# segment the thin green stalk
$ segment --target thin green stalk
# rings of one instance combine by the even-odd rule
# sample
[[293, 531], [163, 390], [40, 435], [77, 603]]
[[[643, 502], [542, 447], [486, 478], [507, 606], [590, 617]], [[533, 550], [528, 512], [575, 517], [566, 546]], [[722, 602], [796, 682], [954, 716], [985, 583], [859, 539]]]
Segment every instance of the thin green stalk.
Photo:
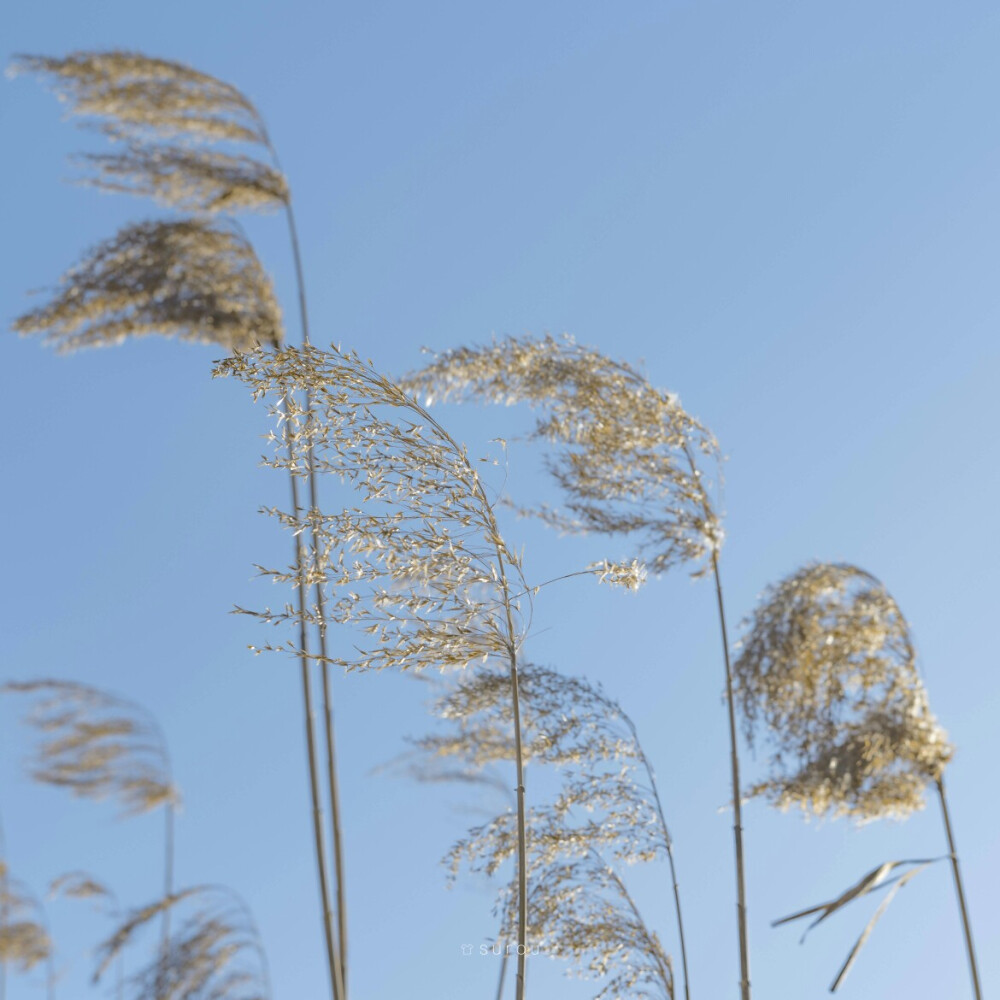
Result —
[[721, 581], [718, 564], [717, 553], [713, 550], [711, 559], [716, 591], [722, 645], [724, 657], [729, 728], [732, 789], [734, 812], [734, 834], [737, 882], [737, 900], [741, 979], [740, 986], [742, 1000], [750, 1000], [749, 955], [747, 927], [742, 816], [738, 750], [733, 691], [732, 675]]
[[971, 925], [966, 904], [958, 857], [952, 830], [948, 808], [943, 777], [936, 780], [948, 844], [956, 891], [963, 927], [975, 1000], [982, 1000], [982, 995], [971, 929]]

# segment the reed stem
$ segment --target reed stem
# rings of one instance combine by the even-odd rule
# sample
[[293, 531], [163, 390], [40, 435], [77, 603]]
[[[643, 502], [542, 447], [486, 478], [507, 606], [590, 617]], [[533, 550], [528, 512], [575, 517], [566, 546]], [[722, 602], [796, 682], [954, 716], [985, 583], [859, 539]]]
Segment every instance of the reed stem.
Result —
[[951, 826], [943, 777], [939, 777], [936, 782], [949, 849], [954, 881], [963, 927], [975, 1000], [982, 1000], [981, 988], [971, 929], [971, 924], [968, 913], [960, 870], [959, 861]]
[[746, 908], [743, 837], [738, 749], [731, 666], [722, 588], [717, 553], [713, 550], [711, 559], [716, 591], [721, 638], [724, 657], [726, 684], [726, 693], [729, 727], [732, 792], [734, 812], [734, 834], [737, 886], [737, 908], [741, 979], [740, 988], [742, 1000], [750, 1000], [749, 955]]
[[[300, 668], [304, 710], [315, 850], [328, 964], [333, 1000], [344, 1000], [340, 959], [335, 945], [323, 832], [322, 808], [319, 788], [318, 769], [311, 687], [309, 672], [308, 631], [305, 616], [307, 587], [304, 576], [306, 562], [304, 549], [299, 536], [295, 536], [295, 556], [298, 573], [297, 595], [299, 622]], [[292, 509], [297, 517], [300, 512], [298, 482], [294, 472], [290, 470]], [[290, 466], [294, 460], [290, 429], [286, 428]]]

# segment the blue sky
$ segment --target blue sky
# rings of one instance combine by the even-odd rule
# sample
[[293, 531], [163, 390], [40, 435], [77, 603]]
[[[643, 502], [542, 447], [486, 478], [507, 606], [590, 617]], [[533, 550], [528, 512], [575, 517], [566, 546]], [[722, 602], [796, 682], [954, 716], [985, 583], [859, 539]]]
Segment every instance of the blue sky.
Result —
[[[1000, 13], [989, 3], [547, 3], [535, 4], [259, 2], [79, 3], [8, 4], [0, 18], [3, 55], [120, 47], [187, 62], [241, 87], [261, 108], [292, 183], [302, 234], [315, 341], [355, 347], [389, 372], [414, 367], [422, 344], [439, 349], [505, 334], [561, 332], [636, 362], [715, 432], [726, 455], [724, 576], [734, 625], [764, 587], [812, 558], [855, 561], [884, 580], [914, 627], [932, 706], [959, 749], [947, 777], [987, 996], [1000, 990], [1000, 916], [992, 902], [1000, 882], [996, 643], [1000, 283], [1000, 134], [994, 96], [1000, 88]], [[292, 662], [247, 653], [260, 628], [227, 610], [274, 600], [252, 565], [283, 560], [287, 541], [256, 507], [284, 501], [284, 481], [256, 467], [268, 421], [238, 385], [208, 378], [217, 349], [152, 341], [62, 358], [10, 334], [0, 344], [7, 455], [0, 552], [7, 582], [2, 608], [4, 678], [67, 677], [102, 685], [147, 705], [166, 730], [186, 804], [178, 827], [178, 881], [231, 883], [250, 901], [264, 934], [278, 997], [323, 996], [296, 670]], [[686, 902], [694, 997], [736, 996], [737, 968], [722, 680], [710, 587], [678, 571], [631, 597], [575, 581], [538, 603], [532, 658], [598, 680], [633, 714], [662, 784]], [[370, 772], [426, 726], [421, 686], [384, 674], [337, 683], [355, 997], [492, 997], [496, 960], [461, 954], [493, 933], [489, 887], [468, 881], [448, 890], [437, 860], [471, 820], [460, 798]], [[822, 996], [872, 907], [834, 917], [799, 948], [794, 928], [771, 930], [770, 920], [833, 895], [882, 859], [941, 854], [944, 834], [934, 805], [904, 824], [807, 823], [753, 802], [746, 811], [752, 979], [757, 997], [788, 1000]], [[0, 86], [2, 161], [0, 312], [6, 325], [89, 246], [151, 207], [65, 184], [68, 154], [98, 143], [62, 121], [56, 100], [28, 78]], [[25, 737], [10, 706], [0, 708], [0, 802], [12, 866], [39, 889], [65, 869], [91, 868], [137, 904], [159, 888], [159, 819], [115, 822], [112, 807], [73, 802], [20, 776]], [[845, 998], [970, 995], [953, 889], [943, 865], [917, 878], [893, 904], [841, 991]], [[85, 950], [105, 927], [81, 904], [51, 904], [65, 995], [80, 989], [90, 968]], [[290, 260], [280, 218], [246, 223], [295, 329]], [[514, 522], [536, 580], [593, 551]], [[650, 920], [676, 952], [664, 872], [634, 872]], [[514, 427], [509, 412], [444, 412], [474, 448]], [[530, 990], [553, 1000], [593, 995], [546, 960], [531, 968]], [[38, 976], [12, 982], [11, 1000], [40, 995]], [[535, 474], [515, 447], [511, 476]], [[765, 763], [746, 755], [748, 778]]]

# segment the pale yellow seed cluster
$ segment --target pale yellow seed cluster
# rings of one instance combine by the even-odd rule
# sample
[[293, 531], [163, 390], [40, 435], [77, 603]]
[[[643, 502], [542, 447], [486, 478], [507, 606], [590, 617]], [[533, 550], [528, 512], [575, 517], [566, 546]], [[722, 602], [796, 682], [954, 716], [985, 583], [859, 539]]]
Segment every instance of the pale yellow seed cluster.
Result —
[[511, 405], [524, 403], [541, 412], [531, 436], [553, 446], [545, 461], [566, 498], [565, 508], [531, 507], [521, 508], [564, 530], [634, 536], [641, 555], [655, 574], [682, 562], [702, 562], [720, 547], [723, 533], [709, 496], [710, 485], [698, 464], [703, 461], [718, 464], [718, 446], [711, 434], [682, 408], [676, 396], [656, 389], [637, 370], [566, 338], [509, 338], [483, 347], [462, 348], [438, 354], [429, 366], [404, 378], [403, 386], [430, 399], [479, 401]]
[[847, 815], [861, 822], [888, 816], [903, 817], [923, 806], [925, 786], [940, 777], [954, 750], [929, 709], [907, 623], [894, 600], [877, 579], [856, 567], [843, 564], [811, 564], [768, 590], [750, 621], [734, 671], [748, 737], [772, 745], [771, 776], [750, 790], [785, 808], [794, 805], [814, 814]]
[[[152, 198], [164, 205], [201, 214], [267, 210], [289, 205], [288, 185], [277, 164], [262, 121], [252, 103], [233, 86], [183, 65], [130, 52], [77, 52], [63, 59], [28, 56], [16, 60], [12, 69], [46, 76], [73, 113], [125, 145], [125, 151], [77, 157], [84, 170], [81, 182], [107, 190]], [[156, 334], [219, 344], [230, 350], [249, 350], [282, 342], [282, 320], [271, 282], [242, 231], [230, 223], [206, 221], [202, 216], [132, 224], [91, 250], [64, 277], [48, 303], [16, 319], [13, 327], [21, 333], [39, 333], [61, 350], [116, 344], [129, 337]], [[221, 144], [243, 146], [243, 151], [217, 147]]]
[[165, 744], [154, 722], [138, 707], [92, 687], [69, 682], [49, 680], [6, 684], [0, 690], [34, 697], [35, 703], [27, 720], [41, 735], [29, 761], [29, 770], [34, 780], [66, 788], [77, 796], [93, 799], [115, 798], [126, 814], [135, 815], [178, 800], [178, 794], [170, 779], [169, 762]]
[[597, 574], [599, 582], [614, 587], [618, 587], [628, 590], [637, 591], [647, 580], [647, 571], [645, 565], [634, 559], [629, 562], [617, 563], [605, 560], [587, 567]]

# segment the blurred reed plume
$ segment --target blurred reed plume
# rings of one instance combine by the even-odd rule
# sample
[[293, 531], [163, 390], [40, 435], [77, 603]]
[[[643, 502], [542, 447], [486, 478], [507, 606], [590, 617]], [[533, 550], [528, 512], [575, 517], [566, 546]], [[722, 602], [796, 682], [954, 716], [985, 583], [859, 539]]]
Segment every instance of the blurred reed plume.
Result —
[[48, 303], [17, 318], [12, 327], [21, 334], [43, 333], [45, 341], [63, 351], [122, 343], [126, 338], [157, 334], [187, 340], [218, 343], [232, 351], [281, 342], [282, 318], [270, 281], [245, 237], [233, 225], [196, 219], [139, 223], [125, 227], [114, 237], [91, 249], [61, 280], [60, 287]]
[[818, 815], [847, 815], [861, 822], [887, 817], [904, 817], [923, 806], [926, 787], [933, 783], [939, 794], [975, 995], [981, 1000], [978, 969], [944, 787], [944, 772], [954, 749], [930, 710], [908, 624], [894, 599], [876, 577], [850, 564], [811, 563], [766, 590], [749, 620], [735, 667], [737, 691], [748, 740], [764, 742], [772, 749], [770, 777], [749, 790], [783, 809], [793, 805]]
[[[46, 78], [73, 117], [125, 146], [125, 152], [77, 156], [82, 183], [108, 191], [149, 197], [166, 206], [197, 215], [132, 225], [96, 248], [63, 278], [62, 288], [48, 304], [16, 320], [14, 328], [23, 333], [41, 332], [61, 349], [116, 343], [126, 338], [151, 333], [219, 343], [229, 351], [278, 346], [283, 338], [281, 315], [269, 279], [240, 228], [232, 222], [207, 220], [205, 214], [284, 209], [297, 281], [303, 344], [309, 343], [304, 277], [290, 190], [259, 110], [237, 88], [183, 64], [125, 51], [75, 52], [62, 59], [25, 55], [13, 61], [13, 73], [32, 73]], [[300, 635], [302, 687], [318, 881], [333, 1000], [346, 1000], [347, 913], [331, 690], [327, 670], [325, 624], [320, 613], [316, 637], [310, 637], [303, 615]], [[312, 640], [319, 644], [326, 740], [326, 789], [330, 806], [336, 918], [332, 913], [308, 662], [305, 651]], [[298, 481], [291, 477], [292, 508], [299, 511]], [[310, 506], [318, 503], [315, 477], [309, 473]], [[296, 562], [304, 562], [303, 542], [295, 539]], [[299, 611], [305, 609], [305, 590], [299, 594]]]
[[[41, 680], [29, 682], [11, 682], [0, 686], [0, 691], [33, 697], [33, 705], [25, 721], [41, 735], [26, 763], [30, 775], [35, 781], [67, 789], [77, 797], [99, 800], [109, 798], [116, 800], [125, 816], [134, 816], [163, 807], [165, 823], [164, 852], [164, 897], [173, 894], [176, 808], [181, 798], [171, 776], [170, 760], [166, 741], [154, 718], [139, 706], [91, 686], [61, 680]], [[162, 912], [162, 942], [165, 949], [169, 934], [169, 911]]]
[[[585, 680], [524, 662], [518, 669], [524, 763], [553, 767], [557, 790], [549, 802], [528, 810], [530, 892], [528, 898], [528, 935], [531, 946], [585, 968], [586, 974], [601, 981], [597, 997], [674, 997], [673, 967], [656, 934], [647, 928], [621, 877], [607, 861], [606, 856], [626, 865], [666, 858], [669, 863], [684, 971], [684, 997], [690, 997], [684, 932], [672, 844], [653, 771], [638, 740], [634, 724], [618, 704]], [[436, 780], [453, 773], [459, 781], [491, 780], [491, 767], [509, 755], [511, 712], [502, 671], [484, 668], [455, 680], [435, 701], [432, 712], [445, 723], [443, 730], [413, 740], [410, 772]], [[495, 877], [517, 849], [512, 816], [508, 811], [473, 829], [450, 850], [445, 860], [453, 878], [462, 866]], [[509, 884], [501, 889], [498, 905], [502, 913], [501, 942], [510, 935], [514, 890]]]
[[[513, 753], [518, 801], [518, 943], [517, 998], [523, 998], [527, 893], [522, 746], [518, 696], [519, 600], [527, 591], [518, 555], [504, 543], [495, 519], [494, 504], [465, 450], [421, 406], [357, 355], [307, 346], [235, 356], [219, 363], [215, 374], [236, 376], [260, 399], [269, 395], [285, 402], [274, 414], [282, 421], [281, 433], [270, 435], [277, 451], [266, 464], [289, 471], [294, 478], [321, 472], [351, 486], [358, 494], [358, 505], [327, 513], [315, 506], [306, 511], [267, 511], [297, 535], [310, 531], [315, 541], [308, 564], [299, 559], [288, 569], [262, 569], [271, 579], [293, 584], [300, 596], [308, 585], [316, 585], [316, 604], [250, 613], [269, 624], [321, 625], [327, 621], [353, 626], [365, 635], [351, 657], [318, 654], [323, 663], [335, 663], [349, 670], [461, 668], [483, 661], [504, 663], [513, 715]], [[314, 655], [290, 642], [277, 645], [300, 656]], [[296, 399], [309, 393], [308, 407], [299, 407]]]
[[47, 966], [46, 982], [49, 999], [54, 995], [53, 947], [44, 910], [40, 902], [25, 885], [11, 875], [5, 856], [5, 848], [2, 829], [0, 829], [0, 1000], [6, 997], [7, 968], [13, 968], [16, 972], [24, 973], [43, 963]]
[[25, 721], [41, 735], [27, 765], [33, 780], [66, 788], [78, 797], [95, 799], [116, 798], [125, 815], [134, 815], [177, 803], [180, 798], [171, 778], [168, 750], [161, 732], [154, 719], [140, 707], [94, 687], [69, 681], [42, 680], [27, 682], [10, 682], [0, 686], [0, 692], [34, 696], [34, 703]]
[[436, 354], [428, 365], [403, 379], [403, 385], [432, 399], [510, 404], [525, 403], [541, 412], [530, 437], [550, 444], [544, 460], [566, 499], [564, 510], [545, 506], [519, 509], [563, 530], [633, 538], [648, 569], [658, 574], [687, 561], [696, 564], [695, 575], [713, 573], [724, 665], [729, 731], [741, 1000], [751, 1000], [739, 762], [729, 647], [718, 556], [725, 535], [710, 495], [711, 483], [701, 465], [718, 466], [719, 448], [711, 433], [683, 409], [676, 395], [656, 389], [638, 370], [567, 338], [507, 338], [483, 347], [463, 347]]
[[253, 919], [243, 902], [228, 889], [218, 886], [196, 886], [170, 895], [148, 906], [132, 911], [99, 949], [94, 981], [99, 982], [109, 967], [147, 926], [166, 911], [176, 911], [175, 930], [171, 935], [164, 951], [128, 979], [129, 995], [135, 1000], [270, 1000], [271, 990], [266, 959]]

